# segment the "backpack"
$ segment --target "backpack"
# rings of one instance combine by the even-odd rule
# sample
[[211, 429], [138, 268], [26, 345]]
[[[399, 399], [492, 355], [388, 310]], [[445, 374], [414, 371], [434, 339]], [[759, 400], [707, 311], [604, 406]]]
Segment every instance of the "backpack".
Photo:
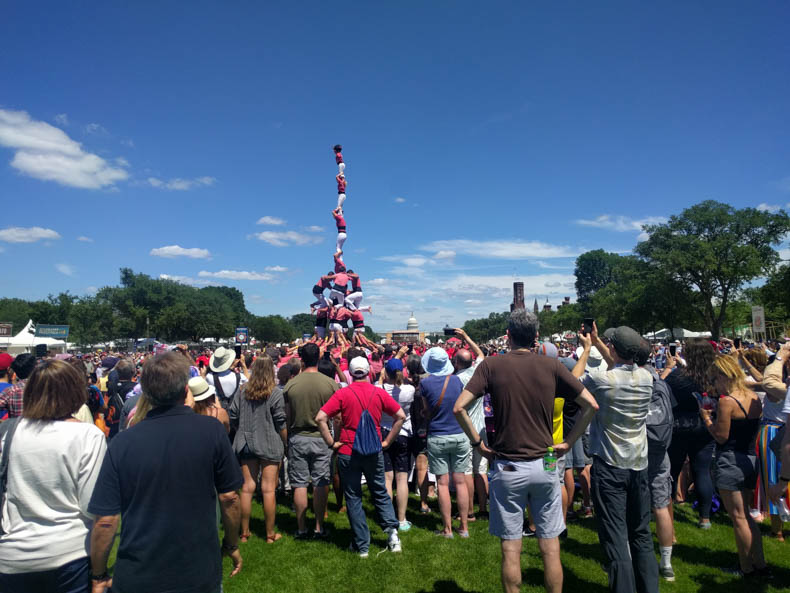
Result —
[[653, 382], [653, 389], [646, 419], [646, 429], [649, 448], [659, 448], [667, 450], [671, 442], [674, 421], [669, 388], [665, 381], [658, 379]]
[[353, 388], [353, 384], [348, 386], [356, 397], [363, 409], [355, 433], [354, 441], [352, 447], [353, 452], [360, 455], [371, 455], [376, 454], [382, 451], [381, 440], [378, 433], [374, 419], [368, 410], [370, 402], [370, 398], [368, 398], [368, 406], [363, 406], [359, 396]]
[[233, 392], [230, 394], [225, 394], [224, 389], [221, 383], [221, 377], [219, 373], [212, 372], [213, 382], [216, 392], [216, 398], [221, 407], [227, 411], [228, 411], [233, 400], [239, 390], [240, 382], [241, 377], [239, 373], [233, 373], [235, 377], [235, 386]]

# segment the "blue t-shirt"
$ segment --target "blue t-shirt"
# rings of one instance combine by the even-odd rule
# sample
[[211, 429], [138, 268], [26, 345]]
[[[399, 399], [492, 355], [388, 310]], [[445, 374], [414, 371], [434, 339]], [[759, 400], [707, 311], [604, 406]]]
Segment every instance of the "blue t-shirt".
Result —
[[121, 536], [113, 578], [113, 591], [120, 593], [159, 593], [214, 592], [219, 590], [222, 578], [221, 554], [216, 521], [217, 494], [238, 490], [243, 482], [242, 474], [223, 425], [214, 418], [196, 414], [185, 405], [154, 408], [145, 419], [131, 429], [119, 433], [110, 443], [88, 508], [89, 512], [98, 516], [121, 515]]
[[450, 377], [441, 406], [436, 410], [437, 403], [441, 395], [446, 376], [429, 375], [421, 380], [419, 386], [420, 395], [426, 399], [428, 409], [432, 418], [429, 424], [428, 435], [447, 435], [463, 433], [463, 429], [458, 423], [453, 413], [453, 406], [463, 390], [463, 385], [460, 379], [454, 375]]
[[[12, 385], [11, 383], [0, 381], [0, 393]], [[0, 410], [0, 420], [4, 420], [7, 419], [8, 415], [8, 410]]]

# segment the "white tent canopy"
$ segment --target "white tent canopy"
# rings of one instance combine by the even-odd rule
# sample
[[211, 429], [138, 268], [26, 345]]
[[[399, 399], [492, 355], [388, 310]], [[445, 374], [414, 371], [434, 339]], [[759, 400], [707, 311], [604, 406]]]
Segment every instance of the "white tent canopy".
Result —
[[16, 335], [9, 338], [0, 337], [0, 348], [12, 355], [16, 355], [25, 352], [30, 352], [34, 350], [36, 345], [42, 344], [47, 346], [48, 350], [65, 351], [66, 345], [65, 341], [52, 338], [40, 337], [35, 337], [34, 323], [30, 319], [25, 328]]
[[671, 340], [674, 332], [674, 339], [680, 340], [684, 339], [700, 337], [711, 337], [711, 332], [697, 332], [681, 328], [676, 328], [672, 331], [666, 328], [653, 332], [642, 335], [645, 339], [656, 341], [661, 340]]

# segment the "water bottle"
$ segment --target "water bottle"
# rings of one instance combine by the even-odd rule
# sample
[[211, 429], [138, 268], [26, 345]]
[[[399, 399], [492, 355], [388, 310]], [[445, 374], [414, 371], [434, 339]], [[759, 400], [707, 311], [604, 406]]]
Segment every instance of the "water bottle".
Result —
[[708, 392], [703, 392], [702, 397], [702, 409], [709, 411], [714, 411], [714, 402], [712, 398], [706, 393]]
[[547, 452], [543, 459], [544, 470], [548, 472], [552, 472], [556, 471], [557, 462], [557, 458], [554, 452], [554, 447], [548, 447]]
[[782, 522], [790, 522], [790, 510], [788, 507], [785, 497], [779, 499], [778, 505], [779, 513], [779, 517]]

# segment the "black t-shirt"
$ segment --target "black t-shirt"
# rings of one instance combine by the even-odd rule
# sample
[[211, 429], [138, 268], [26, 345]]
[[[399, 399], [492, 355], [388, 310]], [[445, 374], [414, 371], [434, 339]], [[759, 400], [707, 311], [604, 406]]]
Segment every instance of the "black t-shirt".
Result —
[[693, 392], [703, 393], [703, 389], [699, 386], [685, 373], [680, 369], [675, 369], [666, 377], [665, 381], [670, 388], [676, 404], [677, 404], [673, 410], [675, 417], [699, 415], [699, 407], [696, 399], [693, 395]]
[[121, 536], [113, 578], [113, 591], [120, 593], [213, 593], [219, 590], [222, 577], [221, 555], [216, 520], [217, 493], [233, 492], [242, 486], [243, 478], [224, 428], [215, 418], [196, 414], [184, 405], [153, 409], [141, 423], [118, 434], [110, 443], [88, 508], [89, 512], [98, 516], [121, 515]]

